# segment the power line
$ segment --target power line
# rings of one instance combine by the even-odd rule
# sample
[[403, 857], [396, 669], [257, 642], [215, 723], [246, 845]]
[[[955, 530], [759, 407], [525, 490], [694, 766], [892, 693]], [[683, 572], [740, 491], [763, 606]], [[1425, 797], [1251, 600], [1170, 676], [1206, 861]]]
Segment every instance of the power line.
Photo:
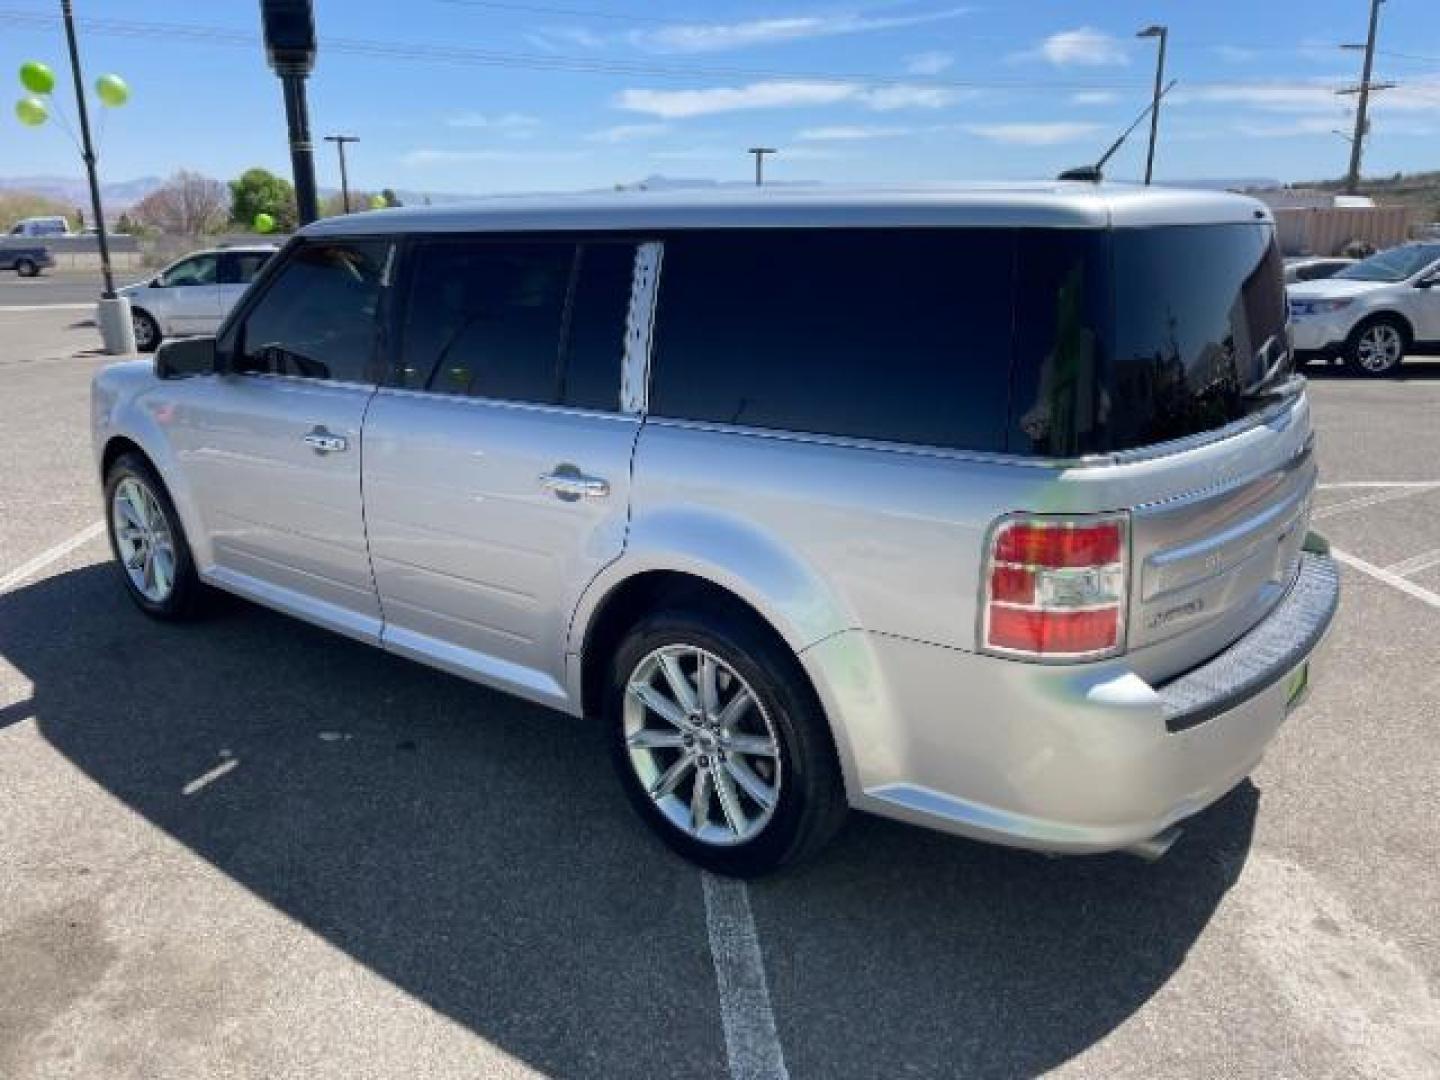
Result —
[[[324, 41], [325, 51], [356, 56], [549, 71], [687, 80], [744, 79], [820, 80], [881, 86], [907, 84], [946, 89], [1031, 91], [1078, 90], [1139, 90], [1145, 85], [1135, 80], [1055, 80], [1044, 82], [1021, 79], [939, 80], [879, 73], [800, 71], [759, 68], [683, 65], [558, 54], [504, 52], [459, 46], [393, 42], [332, 36]], [[208, 44], [254, 47], [259, 38], [247, 31], [214, 26], [96, 17], [80, 20], [85, 32], [99, 35], [138, 38], [163, 38]], [[50, 27], [56, 20], [51, 14], [0, 8], [0, 22]]]
[[678, 19], [614, 12], [605, 12], [592, 9], [581, 9], [517, 3], [499, 2], [495, 0], [435, 0], [435, 2], [452, 6], [531, 14], [536, 14], [654, 24], [675, 24]]

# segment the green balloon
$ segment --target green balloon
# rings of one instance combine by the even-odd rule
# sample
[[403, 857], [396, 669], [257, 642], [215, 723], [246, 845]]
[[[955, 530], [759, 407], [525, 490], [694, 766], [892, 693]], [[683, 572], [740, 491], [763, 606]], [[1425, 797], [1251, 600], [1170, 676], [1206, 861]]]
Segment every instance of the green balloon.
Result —
[[120, 76], [113, 74], [105, 74], [98, 78], [95, 85], [96, 93], [104, 104], [111, 107], [120, 107], [128, 101], [130, 91], [127, 84]]
[[44, 63], [32, 60], [22, 64], [19, 74], [22, 85], [31, 93], [41, 95], [50, 94], [54, 89], [56, 80], [53, 71]]
[[38, 97], [31, 96], [20, 99], [16, 104], [15, 112], [21, 123], [28, 126], [40, 126], [48, 120], [48, 111], [44, 102]]
[[256, 214], [253, 224], [256, 231], [263, 234], [273, 231], [276, 225], [274, 217], [268, 213], [262, 212]]

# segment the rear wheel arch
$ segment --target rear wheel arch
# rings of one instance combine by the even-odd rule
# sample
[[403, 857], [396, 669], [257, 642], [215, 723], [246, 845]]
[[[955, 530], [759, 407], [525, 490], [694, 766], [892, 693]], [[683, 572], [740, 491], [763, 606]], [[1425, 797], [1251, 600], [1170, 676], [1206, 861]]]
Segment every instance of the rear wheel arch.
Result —
[[121, 456], [127, 453], [133, 453], [143, 458], [159, 476], [161, 472], [155, 462], [138, 443], [126, 436], [118, 435], [111, 437], [107, 442], [102, 453], [100, 472], [102, 483], [108, 477], [112, 467]]

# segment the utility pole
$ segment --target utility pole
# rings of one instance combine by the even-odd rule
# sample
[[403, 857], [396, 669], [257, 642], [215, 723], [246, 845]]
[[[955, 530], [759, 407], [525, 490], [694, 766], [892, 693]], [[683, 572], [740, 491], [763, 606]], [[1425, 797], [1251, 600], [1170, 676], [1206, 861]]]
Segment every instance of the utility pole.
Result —
[[338, 152], [344, 213], [348, 214], [350, 210], [350, 202], [346, 161], [345, 144], [359, 142], [359, 137], [348, 135], [326, 135], [324, 139], [335, 144]]
[[312, 143], [310, 133], [305, 81], [313, 67], [316, 50], [316, 37], [311, 0], [261, 0], [262, 19], [267, 56], [271, 67], [282, 81], [292, 161], [292, 169], [299, 221], [302, 226], [315, 220], [318, 214]]
[[759, 187], [763, 185], [763, 162], [766, 155], [779, 153], [776, 148], [764, 147], [751, 147], [747, 152], [755, 156], [755, 186]]
[[107, 300], [115, 299], [114, 280], [96, 165], [96, 158], [91, 137], [85, 91], [74, 22], [72, 0], [60, 0], [75, 88], [78, 118], [81, 131], [83, 160], [86, 166], [95, 226], [101, 260], [103, 283], [102, 297]]
[[[1393, 88], [1393, 83], [1372, 84], [1373, 60], [1377, 37], [1379, 9], [1384, 0], [1371, 0], [1371, 5], [1367, 40], [1365, 46], [1361, 80], [1358, 86], [1342, 88], [1336, 92], [1341, 95], [1358, 94], [1356, 120], [1345, 187], [1346, 193], [1357, 194], [1360, 179], [1363, 145], [1368, 129], [1367, 111], [1371, 91]], [[1360, 49], [1359, 45], [1344, 45], [1345, 49]]]
[[1151, 25], [1138, 32], [1136, 36], [1142, 38], [1158, 38], [1158, 51], [1150, 120], [1150, 129], [1144, 183], [1148, 186], [1152, 183], [1154, 161], [1157, 141], [1161, 98], [1164, 92], [1163, 81], [1168, 35], [1168, 27], [1161, 25]]

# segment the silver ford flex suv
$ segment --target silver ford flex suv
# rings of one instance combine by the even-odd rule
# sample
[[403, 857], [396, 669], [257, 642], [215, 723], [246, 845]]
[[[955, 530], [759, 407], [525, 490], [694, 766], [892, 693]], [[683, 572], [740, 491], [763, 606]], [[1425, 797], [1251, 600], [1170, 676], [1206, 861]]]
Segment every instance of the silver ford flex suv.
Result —
[[639, 814], [675, 850], [718, 873], [757, 874], [816, 852], [852, 807], [983, 840], [1049, 852], [1164, 851], [1181, 822], [1231, 790], [1253, 767], [1312, 679], [1311, 660], [1337, 609], [1337, 574], [1322, 540], [1306, 531], [1316, 470], [1306, 383], [1292, 372], [1281, 264], [1268, 211], [1245, 197], [1080, 184], [903, 191], [758, 191], [493, 201], [479, 208], [401, 209], [312, 224], [271, 260], [214, 336], [167, 343], [152, 361], [109, 366], [93, 383], [94, 447], [120, 579], [142, 611], [163, 619], [194, 614], [209, 588], [222, 589], [404, 656], [605, 726], [622, 783]]

